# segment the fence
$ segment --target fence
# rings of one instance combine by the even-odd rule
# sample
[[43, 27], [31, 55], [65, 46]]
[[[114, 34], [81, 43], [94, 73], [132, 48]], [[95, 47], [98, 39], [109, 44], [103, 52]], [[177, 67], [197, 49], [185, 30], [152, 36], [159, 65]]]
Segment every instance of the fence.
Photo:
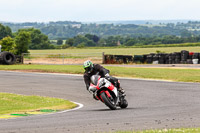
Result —
[[99, 52], [99, 53], [67, 53], [58, 54], [52, 53], [34, 53], [28, 54], [30, 53], [24, 53], [23, 56], [24, 58], [23, 63], [26, 64], [64, 64], [84, 64], [82, 63], [86, 60], [90, 60], [95, 63], [102, 63], [102, 53]]
[[153, 53], [145, 55], [133, 55], [135, 56], [129, 55], [103, 55], [105, 54], [100, 52], [96, 53], [65, 53], [61, 54], [51, 53], [45, 54], [47, 53], [36, 53], [26, 54], [28, 53], [23, 54], [23, 63], [26, 64], [81, 64], [86, 60], [90, 60], [94, 63], [113, 64], [125, 64], [132, 63], [159, 64], [200, 64], [200, 53], [195, 53], [183, 50], [181, 52], [169, 53], [170, 54], [165, 53], [161, 53], [157, 54]]

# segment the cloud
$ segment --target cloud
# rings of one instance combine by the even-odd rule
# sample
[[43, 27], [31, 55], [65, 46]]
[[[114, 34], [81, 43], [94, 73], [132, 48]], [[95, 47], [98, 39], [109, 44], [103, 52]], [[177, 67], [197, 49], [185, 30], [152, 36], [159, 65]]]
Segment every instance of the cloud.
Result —
[[84, 21], [90, 21], [113, 20], [121, 20], [152, 19], [196, 19], [200, 18], [199, 11], [200, 13], [200, 9], [198, 6], [200, 5], [200, 1], [198, 0], [182, 1], [184, 0], [0, 0], [1, 4], [0, 13], [0, 19], [3, 21], [57, 21], [61, 20]]

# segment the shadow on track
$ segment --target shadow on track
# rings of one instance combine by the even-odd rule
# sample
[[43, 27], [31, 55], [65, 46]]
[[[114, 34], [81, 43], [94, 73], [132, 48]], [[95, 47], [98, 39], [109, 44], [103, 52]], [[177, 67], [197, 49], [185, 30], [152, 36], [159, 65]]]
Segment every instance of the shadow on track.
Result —
[[108, 108], [102, 109], [98, 109], [86, 110], [87, 111], [113, 111], [126, 110], [141, 110], [142, 108], [142, 110], [147, 108], [143, 107], [137, 108], [129, 107], [124, 109], [118, 108], [116, 110], [112, 110]]

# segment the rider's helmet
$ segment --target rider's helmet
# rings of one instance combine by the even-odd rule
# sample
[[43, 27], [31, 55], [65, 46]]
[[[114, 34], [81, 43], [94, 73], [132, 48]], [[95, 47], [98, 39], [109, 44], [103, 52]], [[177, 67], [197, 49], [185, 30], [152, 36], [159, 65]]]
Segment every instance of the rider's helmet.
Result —
[[85, 70], [86, 73], [91, 73], [92, 72], [94, 67], [93, 63], [89, 60], [88, 60], [84, 62], [83, 66]]

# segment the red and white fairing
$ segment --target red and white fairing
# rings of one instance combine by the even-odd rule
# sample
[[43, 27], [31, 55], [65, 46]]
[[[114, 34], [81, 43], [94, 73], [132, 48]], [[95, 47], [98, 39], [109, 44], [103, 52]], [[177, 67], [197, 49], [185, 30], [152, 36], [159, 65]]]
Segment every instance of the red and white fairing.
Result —
[[102, 78], [98, 75], [93, 75], [91, 78], [91, 84], [88, 91], [93, 92], [93, 97], [97, 100], [98, 100], [102, 101], [105, 105], [109, 107], [110, 109], [115, 110], [117, 106], [120, 106], [122, 108], [126, 108], [128, 106], [128, 102], [126, 100], [122, 95], [122, 94], [118, 92], [117, 88], [108, 80], [106, 78]]
[[[111, 83], [111, 82], [104, 78], [99, 77], [97, 84], [98, 85], [95, 85], [91, 83], [90, 86], [91, 86], [97, 89], [98, 90], [99, 90], [103, 87], [105, 87], [112, 91], [113, 91], [117, 98], [118, 96], [117, 88]], [[105, 91], [108, 96], [110, 97], [110, 93], [107, 92], [109, 91]], [[101, 84], [106, 83], [103, 85]]]

